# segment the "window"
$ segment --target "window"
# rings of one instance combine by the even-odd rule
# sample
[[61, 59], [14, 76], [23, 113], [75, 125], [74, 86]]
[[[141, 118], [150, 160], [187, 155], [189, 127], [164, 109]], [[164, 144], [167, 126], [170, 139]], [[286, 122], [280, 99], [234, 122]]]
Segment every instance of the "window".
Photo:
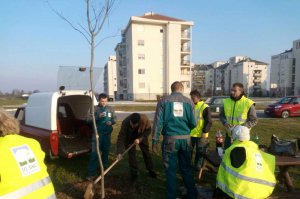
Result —
[[144, 46], [144, 40], [138, 40], [138, 46]]
[[125, 79], [124, 78], [123, 83], [124, 83], [123, 88], [127, 88], [127, 80]]
[[160, 33], [163, 33], [163, 29], [160, 29]]
[[67, 115], [65, 106], [59, 106], [58, 111], [58, 117], [61, 118], [67, 118]]
[[145, 74], [145, 69], [138, 69], [138, 74]]
[[24, 110], [22, 109], [20, 109], [18, 115], [17, 116], [17, 120], [20, 121], [23, 119], [24, 114]]
[[141, 60], [145, 60], [145, 54], [138, 54], [138, 59]]
[[140, 82], [139, 84], [139, 88], [145, 88], [145, 83], [144, 82]]
[[297, 59], [293, 58], [293, 62], [292, 65], [295, 66], [296, 64], [296, 60]]

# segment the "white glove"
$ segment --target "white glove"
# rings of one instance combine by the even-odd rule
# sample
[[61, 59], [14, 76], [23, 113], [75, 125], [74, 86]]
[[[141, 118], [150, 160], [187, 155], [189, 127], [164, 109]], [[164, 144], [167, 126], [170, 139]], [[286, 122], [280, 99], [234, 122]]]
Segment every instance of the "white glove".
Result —
[[122, 154], [118, 154], [117, 156], [117, 160], [121, 160], [123, 158]]

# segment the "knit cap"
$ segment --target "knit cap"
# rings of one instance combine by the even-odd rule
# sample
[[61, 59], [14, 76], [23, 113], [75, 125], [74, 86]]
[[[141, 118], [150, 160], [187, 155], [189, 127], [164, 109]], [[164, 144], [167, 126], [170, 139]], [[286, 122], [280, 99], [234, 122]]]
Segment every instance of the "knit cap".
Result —
[[232, 139], [234, 140], [238, 139], [240, 141], [249, 141], [250, 139], [250, 133], [249, 128], [246, 128], [248, 127], [237, 125], [239, 126], [234, 126], [232, 129]]

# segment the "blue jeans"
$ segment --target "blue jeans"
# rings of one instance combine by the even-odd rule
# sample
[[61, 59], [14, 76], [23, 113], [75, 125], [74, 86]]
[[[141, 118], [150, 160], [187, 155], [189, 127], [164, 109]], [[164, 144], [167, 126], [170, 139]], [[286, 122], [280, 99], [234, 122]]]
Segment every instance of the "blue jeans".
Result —
[[[101, 157], [103, 164], [104, 168], [107, 168], [108, 166], [108, 157], [110, 148], [111, 138], [111, 133], [99, 133], [99, 149], [101, 153]], [[90, 157], [88, 167], [88, 172], [87, 176], [94, 176], [96, 173], [96, 171], [99, 166], [98, 155], [97, 156], [96, 145], [96, 140], [95, 135], [93, 135], [92, 142], [92, 149], [90, 155]]]
[[165, 169], [167, 185], [167, 199], [175, 199], [177, 196], [177, 185], [176, 178], [177, 164], [178, 162], [180, 172], [184, 182], [184, 184], [187, 190], [187, 198], [192, 199], [196, 199], [198, 194], [196, 189], [195, 184], [193, 173], [193, 169], [191, 163], [191, 153], [190, 138], [185, 139], [172, 139], [164, 140], [162, 144], [162, 153], [163, 161]]

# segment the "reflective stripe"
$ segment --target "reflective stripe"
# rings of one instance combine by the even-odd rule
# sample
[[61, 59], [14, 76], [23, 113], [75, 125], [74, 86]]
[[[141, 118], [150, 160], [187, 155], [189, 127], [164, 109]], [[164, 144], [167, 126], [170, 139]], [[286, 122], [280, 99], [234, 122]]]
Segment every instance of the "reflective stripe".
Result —
[[229, 194], [229, 195], [235, 197], [233, 198], [244, 199], [251, 199], [246, 197], [245, 197], [241, 195], [234, 193], [230, 190], [227, 188], [227, 186], [222, 183], [218, 181], [217, 182], [217, 186], [218, 186], [225, 192]]
[[[48, 176], [44, 178], [26, 186], [21, 188], [17, 190], [2, 196], [0, 196], [0, 199], [14, 199], [23, 197], [45, 186], [50, 183], [51, 183], [51, 180], [49, 176]], [[54, 197], [50, 196], [51, 197], [52, 197], [51, 199]]]
[[238, 173], [226, 166], [224, 162], [222, 162], [221, 165], [226, 171], [227, 172], [234, 176], [243, 180], [255, 183], [261, 184], [272, 187], [275, 187], [276, 183], [274, 183], [267, 181], [255, 178], [248, 177], [240, 174]]
[[57, 199], [55, 193], [52, 194], [52, 195], [46, 198], [47, 199]]
[[169, 140], [172, 139], [170, 140], [184, 139], [190, 138], [190, 135], [180, 135], [168, 136], [164, 135], [163, 137], [165, 140]]

